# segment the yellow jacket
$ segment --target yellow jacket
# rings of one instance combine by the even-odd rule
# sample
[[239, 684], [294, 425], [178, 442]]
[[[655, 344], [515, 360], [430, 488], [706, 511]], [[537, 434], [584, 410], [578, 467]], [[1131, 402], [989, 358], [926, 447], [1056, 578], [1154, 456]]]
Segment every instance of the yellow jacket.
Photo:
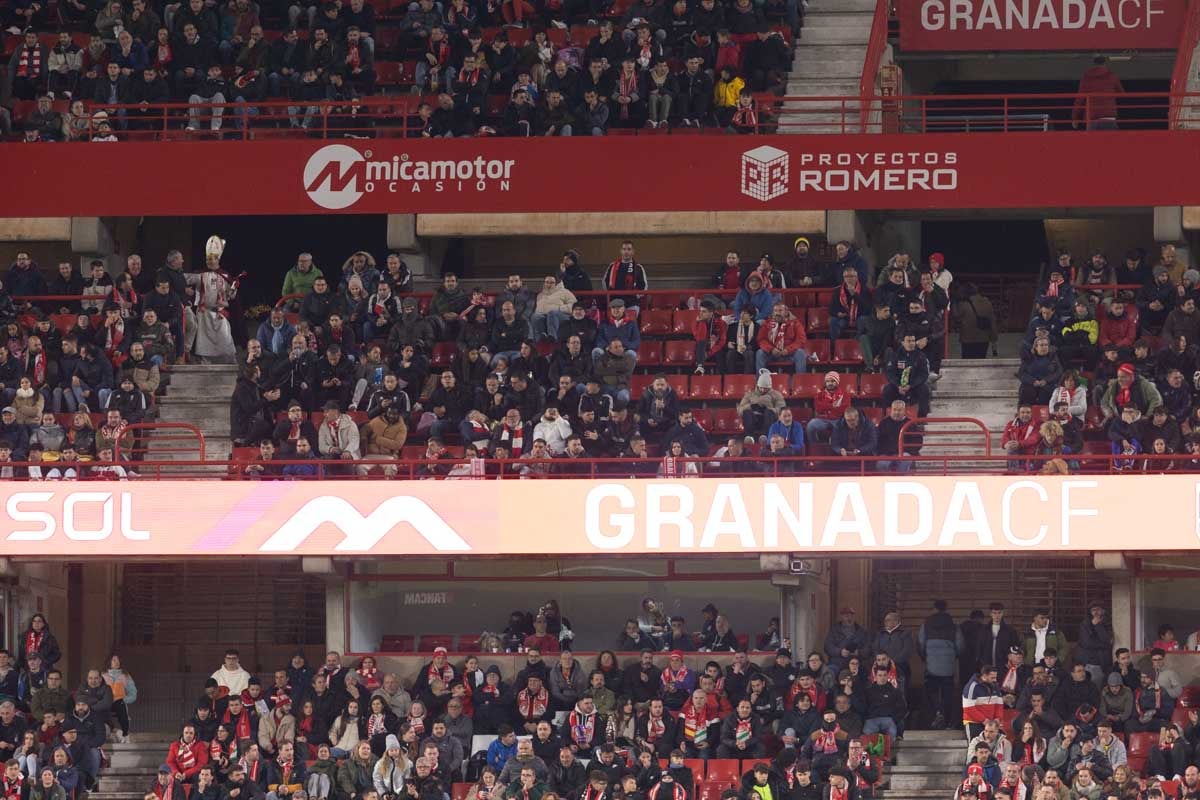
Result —
[[741, 92], [745, 87], [745, 83], [743, 79], [735, 76], [731, 81], [717, 81], [714, 88], [714, 105], [718, 107], [733, 107], [737, 105], [738, 99]]

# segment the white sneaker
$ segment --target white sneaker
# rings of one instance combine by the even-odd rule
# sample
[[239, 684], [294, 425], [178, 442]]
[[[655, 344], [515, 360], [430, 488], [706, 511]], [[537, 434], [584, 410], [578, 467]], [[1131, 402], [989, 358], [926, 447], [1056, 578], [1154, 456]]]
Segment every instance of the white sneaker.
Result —
[[698, 365], [695, 370], [693, 374], [700, 375], [705, 375], [705, 370], [702, 365]]
[[940, 377], [939, 373], [934, 372], [930, 372], [927, 380], [934, 382], [939, 381]]
[[561, 29], [568, 29], [566, 23], [560, 20], [555, 19], [550, 22], [555, 27]]

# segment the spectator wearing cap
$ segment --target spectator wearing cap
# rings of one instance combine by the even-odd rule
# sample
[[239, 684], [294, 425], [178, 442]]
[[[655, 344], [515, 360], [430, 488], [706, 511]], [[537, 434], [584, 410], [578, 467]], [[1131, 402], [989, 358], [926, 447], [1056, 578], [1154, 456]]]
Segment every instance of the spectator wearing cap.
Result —
[[850, 404], [850, 398], [844, 389], [840, 387], [840, 375], [835, 371], [829, 371], [824, 375], [823, 387], [814, 398], [814, 417], [805, 425], [805, 432], [808, 440], [815, 443], [827, 439], [836, 424]]
[[338, 401], [330, 400], [323, 405], [323, 418], [318, 434], [319, 449], [322, 457], [329, 459], [356, 460], [361, 459], [359, 430], [349, 415], [342, 412]]
[[735, 297], [733, 303], [733, 312], [735, 317], [739, 317], [743, 309], [752, 309], [754, 321], [761, 323], [770, 318], [774, 307], [780, 298], [769, 290], [764, 283], [762, 275], [757, 271], [752, 271]]
[[[186, 796], [182, 781], [176, 777], [174, 768], [168, 763], [164, 763], [158, 768], [156, 781], [151, 791], [159, 800], [185, 800]], [[52, 778], [54, 772], [50, 771]]]
[[659, 676], [659, 691], [666, 707], [674, 712], [681, 709], [689, 700], [698, 683], [698, 674], [684, 663], [684, 653], [679, 650], [673, 650], [669, 653], [667, 666], [662, 670]]
[[1081, 623], [1077, 648], [1077, 658], [1086, 668], [1095, 683], [1099, 684], [1106, 674], [1106, 670], [1111, 661], [1114, 644], [1114, 632], [1111, 624], [1107, 619], [1107, 609], [1100, 602], [1093, 602], [1089, 605], [1087, 618]]
[[623, 346], [623, 356], [636, 364], [638, 356], [636, 351], [640, 348], [641, 342], [636, 309], [627, 309], [625, 300], [618, 297], [610, 301], [608, 314], [598, 327], [595, 345], [592, 351], [592, 358], [598, 361], [608, 348], [610, 340], [619, 340]]
[[725, 352], [727, 341], [727, 326], [724, 320], [716, 315], [716, 306], [712, 301], [706, 300], [701, 303], [697, 318], [693, 325], [692, 334], [696, 344], [695, 367], [694, 372], [698, 375], [705, 375], [705, 363], [715, 359], [717, 369], [722, 368], [721, 355]]
[[1152, 269], [1152, 282], [1139, 290], [1136, 297], [1139, 329], [1143, 334], [1157, 335], [1161, 330], [1169, 314], [1174, 307], [1177, 293], [1171, 281], [1171, 270], [1166, 264], [1160, 264]]

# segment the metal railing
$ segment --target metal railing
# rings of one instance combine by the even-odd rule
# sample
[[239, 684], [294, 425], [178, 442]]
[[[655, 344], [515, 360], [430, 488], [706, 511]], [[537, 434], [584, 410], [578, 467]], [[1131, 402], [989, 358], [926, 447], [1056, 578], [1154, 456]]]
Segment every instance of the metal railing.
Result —
[[[1192, 67], [1194, 50], [1200, 43], [1200, 3], [1193, 2], [1187, 7], [1185, 24], [1181, 30], [1170, 86], [1170, 91], [1174, 94], [1185, 94]], [[1170, 124], [1173, 129], [1180, 127], [1183, 108], [1172, 107], [1170, 117]], [[1188, 109], [1194, 113], [1196, 109]]]
[[[638, 458], [466, 458], [460, 448], [451, 448], [455, 454], [437, 458], [311, 459], [280, 458], [265, 462], [248, 459], [121, 462], [129, 474], [127, 481], [213, 479], [218, 476], [233, 480], [445, 480], [740, 478], [834, 477], [915, 474], [934, 476], [1037, 473], [1049, 462], [1063, 461], [1069, 474], [1200, 473], [1200, 454], [1168, 454], [1054, 453], [963, 453], [928, 455], [811, 455], [801, 454], [741, 456], [682, 456], [669, 462], [662, 456]], [[105, 469], [113, 464], [94, 461], [38, 463], [40, 469], [75, 470], [75, 480], [115, 480]], [[11, 480], [22, 481], [28, 462], [8, 462], [17, 472]], [[266, 465], [266, 473], [248, 472], [247, 466]], [[728, 438], [742, 439], [740, 432]]]
[[[834, 133], [849, 134], [971, 132], [983, 130], [999, 132], [1071, 130], [1073, 119], [1090, 119], [1093, 112], [1115, 103], [1120, 129], [1166, 129], [1183, 114], [1200, 114], [1200, 95], [1183, 91], [1103, 94], [938, 95], [879, 97], [872, 81], [863, 95], [837, 97], [782, 96], [766, 93], [755, 94], [758, 116], [756, 133]], [[190, 140], [195, 141], [255, 140], [269, 138], [422, 138], [423, 123], [416, 114], [425, 97], [364, 97], [353, 102], [272, 100], [256, 102], [205, 103], [107, 104], [90, 107], [87, 125], [76, 142], [90, 137], [97, 122], [96, 111], [103, 111], [120, 141]], [[609, 129], [609, 135], [697, 134], [703, 129], [682, 127], [670, 129]], [[495, 129], [503, 111], [503, 103], [494, 103], [481, 120]], [[220, 109], [219, 132], [212, 129], [214, 110]], [[868, 84], [864, 67], [863, 85]]]
[[860, 102], [860, 130], [865, 132], [879, 117], [880, 103], [878, 96], [877, 79], [884, 50], [887, 45], [888, 17], [890, 6], [889, 0], [877, 0], [859, 87]]

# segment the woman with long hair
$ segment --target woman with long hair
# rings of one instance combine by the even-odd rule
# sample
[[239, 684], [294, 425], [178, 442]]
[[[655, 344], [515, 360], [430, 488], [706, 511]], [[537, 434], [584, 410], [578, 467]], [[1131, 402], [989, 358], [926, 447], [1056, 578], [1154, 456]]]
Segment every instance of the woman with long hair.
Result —
[[130, 717], [128, 707], [137, 700], [137, 687], [131, 675], [123, 669], [119, 654], [113, 653], [109, 658], [108, 667], [101, 675], [112, 691], [114, 700], [112, 707], [112, 713], [120, 727], [119, 733], [115, 734], [116, 742], [123, 742], [127, 739], [130, 729]]

